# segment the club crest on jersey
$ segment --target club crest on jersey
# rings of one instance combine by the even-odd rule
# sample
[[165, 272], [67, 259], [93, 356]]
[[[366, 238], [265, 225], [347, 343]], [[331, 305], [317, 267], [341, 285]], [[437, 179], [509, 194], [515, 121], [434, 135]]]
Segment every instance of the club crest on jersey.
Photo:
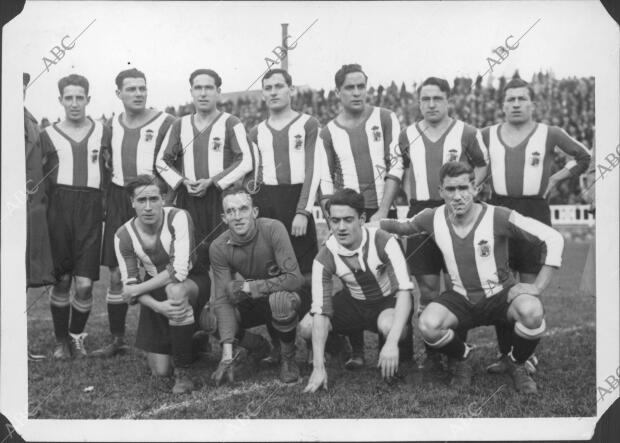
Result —
[[458, 161], [458, 151], [455, 149], [451, 149], [448, 151], [449, 157], [448, 155], [448, 160], [449, 162]]
[[147, 129], [145, 132], [145, 134], [144, 138], [145, 142], [149, 142], [153, 139], [154, 133], [155, 132], [151, 129]]
[[488, 257], [490, 254], [490, 246], [487, 240], [482, 240], [478, 243], [479, 255], [482, 257]]
[[540, 163], [540, 153], [536, 151], [532, 153], [530, 161], [532, 166], [538, 166]]
[[93, 149], [91, 152], [91, 161], [92, 163], [96, 163], [98, 159], [98, 155], [99, 151], [98, 149]]
[[373, 126], [371, 129], [373, 137], [373, 140], [376, 142], [381, 141], [382, 137], [382, 134], [380, 130], [379, 126]]
[[222, 146], [221, 139], [218, 137], [214, 137], [213, 139], [213, 143], [212, 147], [215, 152], [220, 152], [222, 148]]
[[294, 149], [297, 150], [301, 150], [303, 147], [303, 140], [302, 135], [298, 134], [294, 136]]

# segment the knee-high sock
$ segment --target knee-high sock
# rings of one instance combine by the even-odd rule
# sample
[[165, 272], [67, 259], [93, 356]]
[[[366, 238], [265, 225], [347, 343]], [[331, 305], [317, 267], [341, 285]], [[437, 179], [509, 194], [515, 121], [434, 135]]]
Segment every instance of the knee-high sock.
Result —
[[406, 334], [404, 339], [399, 340], [398, 344], [399, 350], [399, 361], [403, 362], [413, 360], [414, 349], [413, 333], [413, 329], [411, 325], [413, 310], [412, 310], [405, 326]]
[[192, 338], [195, 328], [193, 311], [191, 306], [187, 303], [184, 315], [181, 318], [173, 320], [169, 320], [172, 351], [172, 354], [175, 367], [182, 368], [188, 367], [192, 362]]
[[522, 364], [532, 355], [546, 329], [546, 323], [544, 319], [538, 328], [532, 329], [526, 327], [520, 322], [515, 323], [514, 329], [514, 333], [512, 337], [513, 341], [511, 356], [516, 363]]
[[54, 328], [55, 336], [57, 340], [65, 340], [68, 338], [70, 310], [69, 294], [57, 294], [53, 290], [50, 299], [50, 307]]
[[122, 295], [122, 290], [117, 292], [108, 290], [106, 297], [110, 331], [113, 336], [121, 337], [124, 336], [125, 330], [125, 322], [128, 306], [123, 300]]
[[509, 353], [511, 349], [513, 341], [513, 328], [507, 323], [495, 324], [495, 329], [498, 343], [498, 347], [501, 354], [505, 355]]
[[[244, 348], [249, 351], [252, 351], [260, 347], [264, 343], [263, 339], [260, 335], [241, 329], [236, 336], [239, 346]], [[277, 342], [277, 336], [276, 339]]]
[[73, 299], [71, 303], [71, 317], [69, 329], [69, 332], [75, 334], [79, 334], [83, 332], [92, 307], [92, 297], [85, 300], [79, 300], [76, 298]]
[[360, 331], [355, 331], [348, 334], [349, 341], [352, 349], [353, 355], [364, 355], [364, 337], [363, 330], [358, 330]]
[[450, 357], [458, 359], [463, 359], [465, 355], [465, 344], [455, 332], [450, 328], [440, 339], [435, 342], [428, 342], [426, 339], [425, 341], [429, 346], [436, 349]]

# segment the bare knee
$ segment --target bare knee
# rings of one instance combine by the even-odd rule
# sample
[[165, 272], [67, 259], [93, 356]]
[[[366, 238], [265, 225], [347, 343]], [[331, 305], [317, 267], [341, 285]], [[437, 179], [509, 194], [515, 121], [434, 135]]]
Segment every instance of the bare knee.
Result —
[[83, 301], [90, 300], [92, 297], [92, 287], [93, 285], [91, 280], [87, 278], [83, 277], [76, 277], [75, 293], [75, 297]]
[[310, 340], [312, 336], [313, 318], [310, 314], [306, 314], [300, 322], [298, 326], [298, 335], [302, 338], [306, 340]]
[[536, 328], [541, 325], [544, 317], [544, 310], [541, 302], [536, 297], [529, 297], [517, 305], [517, 313], [518, 321], [528, 328]]
[[113, 268], [110, 268], [110, 287], [109, 289], [116, 292], [122, 290], [122, 285], [120, 269], [117, 267]]
[[418, 327], [425, 340], [434, 341], [442, 337], [443, 324], [442, 320], [427, 310], [422, 312], [422, 313], [418, 321]]
[[58, 282], [55, 284], [54, 289], [59, 292], [69, 292], [71, 287], [72, 281], [71, 276], [68, 274], [64, 274], [66, 275], [61, 276]]
[[168, 376], [172, 374], [172, 370], [171, 357], [167, 355], [148, 353], [147, 358], [148, 364], [151, 371], [152, 375], [159, 377], [164, 377]]
[[184, 301], [188, 299], [187, 292], [182, 284], [171, 284], [167, 285], [165, 290], [168, 299], [172, 301], [179, 302]]

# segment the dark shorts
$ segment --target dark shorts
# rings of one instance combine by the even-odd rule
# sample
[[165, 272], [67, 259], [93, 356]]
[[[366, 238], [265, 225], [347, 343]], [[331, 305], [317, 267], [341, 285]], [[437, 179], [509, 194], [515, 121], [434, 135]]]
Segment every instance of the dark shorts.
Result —
[[[431, 236], [426, 234], [420, 234], [407, 238], [406, 258], [411, 273], [416, 276], [430, 274], [439, 275], [441, 270], [446, 271], [443, 255], [441, 251]], [[426, 201], [421, 201], [411, 200], [407, 218], [410, 218], [427, 208], [435, 208], [444, 204], [444, 202], [432, 200]]]
[[[240, 326], [243, 330], [258, 326], [268, 324], [272, 322], [272, 315], [268, 297], [257, 299], [247, 299], [235, 306], [241, 317]], [[305, 285], [296, 293], [300, 296], [301, 303], [297, 311], [300, 320], [310, 310], [311, 302], [311, 290], [309, 286]]]
[[341, 334], [346, 334], [362, 330], [367, 330], [377, 332], [377, 320], [379, 316], [384, 310], [395, 307], [397, 297], [389, 296], [373, 301], [368, 301], [358, 300], [352, 297], [346, 288], [333, 295], [333, 313], [331, 320], [333, 332]]
[[94, 281], [99, 279], [99, 274], [101, 247], [103, 210], [102, 205], [102, 191], [95, 189], [56, 185], [53, 189], [48, 210], [48, 221], [52, 256], [55, 274], [59, 276], [66, 274], [88, 278]]
[[[136, 337], [135, 346], [145, 352], [172, 355], [169, 321], [167, 317], [152, 310], [146, 306], [140, 305], [140, 313]], [[193, 309], [196, 329], [198, 329], [199, 316], [203, 308], [206, 304], [210, 295], [210, 279], [208, 274], [196, 274], [191, 271], [188, 279], [196, 283], [199, 289], [197, 298], [189, 299]], [[165, 288], [162, 287], [149, 294], [158, 301], [163, 301], [167, 299]]]
[[[523, 273], [537, 274], [540, 270], [542, 266], [542, 246], [538, 246], [522, 240], [509, 239], [509, 265], [513, 270]], [[515, 210], [524, 216], [533, 218], [551, 227], [551, 217], [549, 205], [543, 198], [532, 198], [520, 197], [516, 198], [494, 195], [490, 202], [492, 205], [501, 206]]]
[[308, 218], [308, 222], [305, 236], [295, 237], [290, 235], [292, 223], [295, 216], [298, 202], [302, 187], [302, 184], [290, 185], [268, 185], [262, 184], [258, 193], [253, 196], [253, 202], [259, 209], [259, 217], [265, 217], [279, 220], [285, 225], [299, 264], [302, 274], [311, 273], [313, 261], [318, 252], [317, 236], [314, 218], [311, 214]]
[[209, 256], [209, 247], [212, 241], [228, 228], [221, 218], [222, 211], [222, 205], [221, 192], [214, 186], [210, 186], [203, 197], [194, 197], [189, 195], [185, 186], [181, 185], [178, 189], [176, 204], [177, 207], [187, 210], [191, 217], [194, 225], [195, 233], [195, 245], [197, 257], [196, 264], [196, 270], [199, 272], [208, 272], [210, 263]]
[[106, 200], [106, 209], [105, 226], [103, 238], [103, 251], [101, 263], [103, 265], [112, 268], [118, 267], [118, 262], [116, 256], [114, 245], [114, 236], [117, 230], [126, 222], [135, 216], [135, 211], [132, 206], [124, 187], [111, 183], [108, 189]]
[[448, 290], [439, 295], [433, 302], [441, 304], [454, 314], [458, 320], [457, 331], [461, 331], [465, 332], [478, 326], [495, 325], [505, 325], [510, 323], [507, 317], [507, 312], [510, 305], [507, 301], [507, 296], [510, 288], [507, 288], [502, 291], [490, 297], [481, 300], [475, 304], [472, 303], [462, 295], [452, 290]]

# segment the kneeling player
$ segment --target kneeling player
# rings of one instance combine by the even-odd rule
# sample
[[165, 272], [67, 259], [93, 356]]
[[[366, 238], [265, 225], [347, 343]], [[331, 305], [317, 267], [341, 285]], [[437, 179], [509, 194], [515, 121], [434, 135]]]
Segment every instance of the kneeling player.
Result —
[[[412, 285], [402, 251], [396, 239], [385, 232], [374, 228], [365, 228], [364, 199], [362, 195], [350, 189], [345, 188], [335, 193], [326, 206], [329, 216], [332, 233], [314, 260], [312, 275], [312, 303], [311, 314], [302, 321], [301, 334], [307, 339], [312, 338], [313, 354], [313, 371], [304, 392], [314, 392], [322, 386], [327, 388], [327, 375], [324, 362], [325, 343], [330, 330], [344, 335], [360, 329], [378, 332], [384, 343], [380, 351], [378, 365], [381, 369], [382, 376], [388, 379], [396, 374], [399, 364], [399, 340], [405, 339], [409, 333], [407, 322], [412, 306]], [[346, 288], [332, 296], [332, 278], [336, 274]]]
[[[537, 385], [526, 371], [525, 363], [534, 351], [545, 330], [544, 311], [539, 297], [548, 285], [554, 270], [560, 266], [563, 247], [563, 237], [555, 230], [536, 220], [523, 216], [516, 211], [483, 203], [474, 203], [476, 192], [473, 169], [465, 163], [448, 162], [440, 170], [440, 193], [446, 204], [437, 208], [427, 209], [406, 221], [382, 220], [379, 226], [388, 231], [402, 236], [426, 231], [431, 234], [442, 252], [452, 283], [452, 289], [444, 292], [424, 310], [419, 320], [419, 327], [426, 343], [447, 355], [453, 374], [452, 385], [459, 387], [470, 386], [472, 370], [467, 359], [471, 349], [460, 338], [461, 333], [480, 325], [508, 326], [512, 331], [512, 346], [507, 360], [517, 391], [529, 394], [537, 393]], [[538, 244], [544, 243], [541, 269], [533, 283], [516, 283], [511, 272], [507, 272], [509, 239]]]
[[[163, 207], [166, 184], [159, 179], [149, 175], [139, 175], [125, 187], [137, 215], [120, 227], [115, 234], [115, 248], [123, 283], [123, 299], [131, 304], [140, 303], [141, 308], [135, 346], [147, 352], [148, 365], [155, 376], [169, 376], [174, 369], [176, 379], [172, 393], [185, 393], [193, 390], [193, 384], [188, 375], [187, 369], [192, 361], [192, 336], [195, 330], [195, 318], [205, 304], [209, 296], [210, 280], [207, 274], [194, 275], [191, 271], [193, 264], [191, 259], [194, 241], [192, 220], [186, 211], [171, 207]], [[146, 274], [145, 282], [140, 282], [139, 263], [144, 267]]]

